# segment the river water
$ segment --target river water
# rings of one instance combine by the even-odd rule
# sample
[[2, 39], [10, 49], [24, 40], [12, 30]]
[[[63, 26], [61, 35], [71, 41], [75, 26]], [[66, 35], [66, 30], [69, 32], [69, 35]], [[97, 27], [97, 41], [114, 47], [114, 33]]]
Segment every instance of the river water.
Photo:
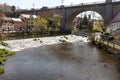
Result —
[[98, 49], [94, 46], [89, 44], [90, 43], [83, 43], [78, 42], [74, 43], [58, 44], [55, 45], [43, 46], [35, 48], [27, 49], [17, 52], [18, 53], [14, 56], [8, 57], [8, 61], [5, 64], [6, 72], [0, 76], [0, 80], [120, 80], [120, 61], [117, 59], [102, 51]]

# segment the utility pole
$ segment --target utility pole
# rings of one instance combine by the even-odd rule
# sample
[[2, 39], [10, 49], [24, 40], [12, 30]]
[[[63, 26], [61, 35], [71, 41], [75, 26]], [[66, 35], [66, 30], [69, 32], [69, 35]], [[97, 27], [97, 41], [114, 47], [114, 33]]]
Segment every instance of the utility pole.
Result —
[[73, 2], [71, 2], [71, 7], [73, 4]]
[[35, 4], [33, 2], [33, 10], [35, 8]]
[[64, 1], [65, 0], [61, 0], [62, 5], [63, 5]]

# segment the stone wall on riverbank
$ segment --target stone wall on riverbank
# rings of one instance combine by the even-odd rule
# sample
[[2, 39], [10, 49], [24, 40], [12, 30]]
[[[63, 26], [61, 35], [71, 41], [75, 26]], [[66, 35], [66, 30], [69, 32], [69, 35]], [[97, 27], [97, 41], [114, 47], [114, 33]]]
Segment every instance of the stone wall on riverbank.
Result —
[[110, 43], [111, 42], [101, 41], [95, 41], [95, 43], [94, 41], [95, 45], [107, 52], [111, 54], [118, 55], [120, 55], [120, 50], [118, 45]]

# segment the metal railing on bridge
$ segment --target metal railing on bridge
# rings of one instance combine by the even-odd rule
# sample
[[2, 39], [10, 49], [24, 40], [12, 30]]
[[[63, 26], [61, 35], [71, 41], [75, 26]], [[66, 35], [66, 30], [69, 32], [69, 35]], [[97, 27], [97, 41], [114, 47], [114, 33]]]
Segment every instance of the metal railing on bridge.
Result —
[[[69, 7], [82, 6], [90, 5], [101, 4], [106, 3], [106, 1], [97, 1], [93, 2], [83, 3], [75, 4], [63, 5], [58, 6], [54, 7], [49, 7], [49, 9], [58, 8], [63, 7], [61, 8], [65, 7]], [[113, 0], [115, 1], [111, 1], [114, 2], [120, 2], [120, 0]]]
[[[107, 2], [105, 1], [96, 1], [94, 2], [83, 3], [75, 4], [63, 5], [52, 7], [47, 7], [46, 10], [49, 9], [62, 8], [66, 7], [70, 7], [83, 6], [92, 5], [99, 4], [103, 4]], [[120, 2], [120, 0], [113, 0], [115, 1], [111, 1], [114, 2]], [[42, 10], [43, 8], [43, 7], [39, 9], [38, 8], [36, 9], [33, 10]], [[33, 9], [28, 9], [26, 10], [22, 10], [23, 11], [29, 11]], [[44, 8], [44, 10], [45, 10], [45, 9]], [[18, 9], [18, 11], [19, 11], [19, 10]], [[21, 11], [21, 10], [20, 10], [20, 11]]]

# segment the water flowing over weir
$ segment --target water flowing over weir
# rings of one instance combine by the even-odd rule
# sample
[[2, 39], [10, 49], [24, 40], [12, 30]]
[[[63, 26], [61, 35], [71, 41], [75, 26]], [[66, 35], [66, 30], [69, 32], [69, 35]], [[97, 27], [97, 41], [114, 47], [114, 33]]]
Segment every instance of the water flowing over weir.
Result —
[[75, 42], [77, 43], [69, 43], [61, 44], [63, 43], [53, 45], [43, 46], [39, 46], [41, 47], [27, 49], [17, 52], [18, 53], [14, 56], [9, 57], [9, 59], [5, 64], [6, 72], [2, 75], [0, 76], [0, 80], [119, 80], [120, 78], [120, 64], [119, 60], [116, 59], [111, 56], [108, 55], [108, 54], [101, 51], [88, 43]]

